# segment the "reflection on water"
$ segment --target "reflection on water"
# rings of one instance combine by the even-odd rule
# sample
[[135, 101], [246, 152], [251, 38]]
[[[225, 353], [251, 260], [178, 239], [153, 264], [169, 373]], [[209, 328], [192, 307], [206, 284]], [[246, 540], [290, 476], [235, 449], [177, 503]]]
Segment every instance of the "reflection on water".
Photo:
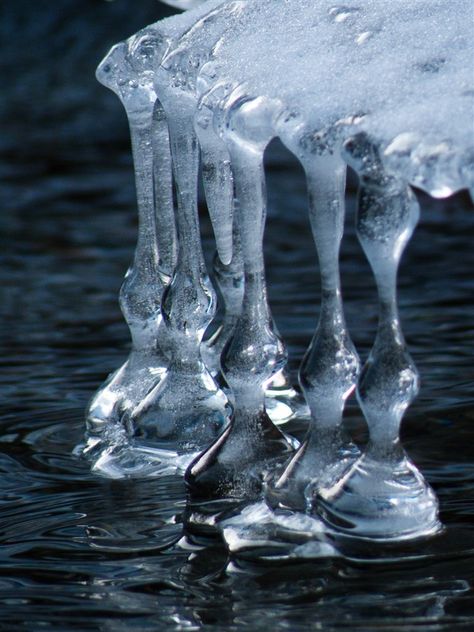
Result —
[[[22, 139], [15, 122], [22, 88], [17, 85], [8, 110], [0, 103], [0, 119], [8, 132], [0, 141], [1, 212], [0, 219], [0, 630], [144, 630], [270, 630], [344, 629], [364, 632], [377, 629], [447, 631], [474, 628], [474, 441], [474, 322], [472, 306], [474, 285], [474, 212], [464, 193], [442, 203], [422, 197], [422, 218], [400, 269], [400, 311], [406, 338], [422, 378], [422, 391], [403, 422], [404, 445], [438, 494], [447, 540], [430, 559], [378, 564], [373, 554], [370, 564], [339, 559], [296, 564], [230, 560], [217, 540], [199, 548], [182, 538], [183, 486], [179, 477], [124, 482], [103, 480], [91, 474], [86, 463], [70, 456], [83, 431], [83, 410], [96, 387], [128, 354], [128, 334], [117, 305], [118, 289], [132, 253], [136, 225], [130, 156], [125, 141], [111, 142], [109, 128], [97, 137], [89, 127], [91, 120], [70, 113], [84, 110], [91, 93], [74, 94], [67, 109], [63, 102], [68, 92], [55, 92], [55, 115], [60, 136], [67, 131], [78, 143], [45, 144], [44, 138], [55, 139], [52, 115], [40, 117], [41, 99], [30, 107], [38, 113], [28, 119], [38, 137], [18, 152]], [[267, 237], [267, 261], [270, 296], [276, 321], [289, 344], [292, 370], [296, 370], [317, 322], [319, 285], [315, 253], [304, 208], [303, 174], [281, 161], [279, 153], [273, 154], [269, 185], [270, 204]], [[376, 296], [371, 275], [353, 231], [354, 192], [349, 193], [348, 233], [342, 247], [342, 273], [346, 315], [351, 334], [364, 360], [372, 343], [377, 321]], [[81, 19], [75, 2], [60, 1], [69, 11], [59, 20], [63, 34], [70, 25], [95, 25], [104, 10], [93, 0], [81, 2]], [[87, 58], [91, 69], [108, 45], [98, 48], [92, 35], [67, 61], [77, 65]], [[357, 440], [364, 442], [366, 431], [354, 400], [347, 410], [347, 423]], [[116, 22], [109, 42], [119, 40], [118, 24], [125, 11], [123, 1], [115, 0]], [[207, 259], [213, 255], [208, 222], [204, 221]], [[40, 41], [39, 25], [30, 20], [31, 41]], [[22, 12], [5, 13], [4, 29]], [[56, 91], [67, 79], [60, 71], [53, 83]], [[136, 24], [125, 23], [126, 35], [141, 26], [139, 15]], [[59, 28], [45, 12], [43, 28]], [[295, 423], [296, 434], [305, 431]]]

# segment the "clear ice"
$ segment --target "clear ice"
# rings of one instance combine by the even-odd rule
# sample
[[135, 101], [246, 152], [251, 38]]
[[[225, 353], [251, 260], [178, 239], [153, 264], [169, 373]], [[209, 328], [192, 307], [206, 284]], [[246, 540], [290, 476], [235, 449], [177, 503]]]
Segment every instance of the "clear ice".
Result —
[[[311, 0], [165, 0], [172, 6], [189, 10], [148, 27], [112, 49], [98, 68], [97, 78], [120, 97], [129, 118], [136, 178], [139, 230], [135, 258], [122, 286], [120, 303], [132, 337], [130, 357], [94, 396], [87, 414], [86, 442], [81, 448], [96, 470], [108, 476], [151, 476], [184, 468], [191, 503], [229, 497], [248, 505], [220, 525], [230, 550], [239, 550], [238, 538], [258, 542], [276, 533], [307, 534], [317, 555], [338, 554], [327, 537], [389, 542], [436, 534], [440, 529], [437, 497], [400, 445], [399, 432], [404, 413], [419, 391], [418, 373], [405, 345], [397, 308], [396, 278], [399, 261], [418, 221], [419, 207], [411, 185], [443, 198], [463, 188], [474, 190], [473, 142], [474, 80], [472, 70], [474, 27], [472, 0], [347, 1]], [[303, 165], [308, 191], [308, 210], [319, 263], [321, 302], [316, 331], [300, 366], [299, 381], [306, 405], [288, 378], [286, 346], [276, 327], [268, 303], [263, 252], [266, 205], [264, 154], [272, 139], [279, 138]], [[339, 270], [339, 250], [344, 230], [344, 198], [347, 164], [359, 175], [357, 234], [379, 292], [379, 324], [373, 348], [362, 369], [345, 321]], [[200, 176], [215, 237], [214, 275], [220, 299], [207, 274], [201, 243], [197, 207]], [[370, 432], [367, 447], [356, 446], [343, 428], [345, 403], [354, 392]], [[285, 419], [280, 403], [295, 416], [310, 412], [307, 434], [301, 445], [276, 425]], [[223, 302], [223, 322], [210, 338], [205, 333], [215, 316], [217, 299]]]
[[[167, 123], [156, 97], [152, 81], [153, 60], [163, 46], [163, 42], [150, 33], [143, 33], [125, 43], [115, 45], [96, 71], [98, 80], [117, 94], [123, 103], [129, 122], [136, 179], [137, 202], [139, 218], [138, 239], [133, 263], [128, 271], [120, 291], [120, 304], [131, 333], [132, 347], [128, 360], [108, 380], [93, 398], [87, 413], [87, 442], [84, 451], [93, 460], [95, 469], [116, 474], [118, 461], [128, 459], [129, 431], [122, 422], [123, 416], [131, 412], [142, 400], [151, 388], [161, 380], [166, 369], [167, 361], [165, 354], [156, 343], [159, 328], [162, 324], [161, 309], [161, 298], [175, 265], [176, 238], [175, 233], [168, 131]], [[160, 207], [160, 214], [155, 213], [155, 207]], [[159, 161], [154, 161], [154, 156], [161, 156]], [[164, 233], [167, 237], [165, 241], [160, 238]]]

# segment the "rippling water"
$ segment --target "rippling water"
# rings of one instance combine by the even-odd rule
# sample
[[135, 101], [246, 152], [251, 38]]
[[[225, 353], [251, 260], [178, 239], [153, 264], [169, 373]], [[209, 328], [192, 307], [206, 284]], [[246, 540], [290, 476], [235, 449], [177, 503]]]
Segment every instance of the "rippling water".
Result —
[[[86, 49], [67, 61], [82, 71], [79, 82], [63, 79], [63, 93], [55, 94], [56, 119], [46, 115], [52, 101], [37, 99], [25, 121], [36, 133], [26, 144], [13, 106], [21, 86], [14, 88], [9, 107], [0, 108], [2, 126], [8, 131], [0, 142], [1, 211], [0, 237], [0, 630], [199, 630], [207, 627], [212, 630], [430, 630], [474, 629], [474, 371], [473, 302], [474, 291], [474, 212], [464, 193], [442, 203], [422, 196], [422, 220], [402, 263], [399, 288], [401, 315], [407, 340], [422, 377], [422, 391], [403, 422], [404, 444], [439, 496], [447, 542], [431, 558], [390, 563], [360, 563], [336, 560], [291, 564], [229, 561], [218, 541], [196, 549], [182, 539], [183, 485], [178, 477], [130, 482], [108, 481], [91, 475], [86, 464], [70, 454], [83, 432], [83, 411], [96, 386], [127, 357], [128, 335], [117, 305], [118, 288], [131, 256], [135, 236], [134, 195], [129, 153], [118, 105], [103, 101], [103, 123], [98, 123], [97, 112], [87, 117], [87, 106], [94, 90], [88, 73], [107, 46], [97, 43], [108, 37], [102, 3], [82, 2], [82, 13], [66, 0], [58, 4], [68, 11], [64, 16], [43, 15], [43, 29], [58, 39], [94, 23]], [[289, 344], [292, 369], [296, 369], [317, 322], [319, 286], [315, 253], [304, 211], [305, 197], [302, 173], [276, 148], [270, 157], [269, 191], [270, 205], [266, 243], [271, 302], [278, 325]], [[343, 288], [348, 325], [361, 355], [365, 358], [374, 338], [377, 314], [374, 284], [353, 232], [354, 190], [349, 190], [347, 232], [342, 251]], [[364, 442], [365, 426], [353, 401], [346, 417], [356, 437]], [[48, 48], [31, 75], [36, 81], [53, 53]], [[128, 5], [118, 0], [110, 10], [116, 25]], [[206, 255], [213, 256], [209, 225], [203, 212]], [[19, 0], [19, 8], [5, 14], [8, 19], [18, 18], [25, 3]], [[124, 24], [116, 39], [134, 30], [131, 24]], [[34, 41], [33, 18], [23, 27]]]

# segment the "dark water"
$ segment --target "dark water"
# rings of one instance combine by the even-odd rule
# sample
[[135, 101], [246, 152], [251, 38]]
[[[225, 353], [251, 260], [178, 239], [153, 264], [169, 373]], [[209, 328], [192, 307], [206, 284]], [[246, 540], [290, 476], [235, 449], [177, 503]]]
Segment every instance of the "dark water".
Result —
[[[179, 545], [184, 494], [180, 478], [115, 483], [90, 475], [86, 464], [70, 455], [83, 430], [83, 411], [96, 386], [127, 357], [128, 337], [117, 304], [117, 293], [132, 252], [135, 235], [134, 192], [125, 123], [118, 104], [92, 81], [93, 68], [109, 44], [159, 16], [155, 2], [143, 2], [137, 13], [132, 2], [89, 1], [48, 3], [7, 0], [0, 9], [3, 48], [0, 62], [8, 87], [0, 102], [0, 207], [0, 630], [210, 630], [441, 630], [474, 629], [474, 407], [473, 266], [474, 212], [464, 193], [442, 203], [422, 196], [422, 220], [402, 264], [399, 287], [401, 315], [408, 344], [422, 376], [422, 391], [404, 420], [403, 435], [407, 450], [436, 490], [451, 546], [440, 547], [436, 556], [418, 561], [364, 565], [337, 560], [297, 564], [229, 564], [223, 548], [217, 543], [193, 552]], [[277, 152], [270, 160], [267, 259], [271, 301], [277, 322], [290, 347], [292, 368], [296, 369], [317, 321], [319, 284], [314, 250], [304, 212], [305, 196], [301, 173]], [[341, 256], [347, 321], [361, 355], [366, 358], [376, 328], [376, 297], [371, 277], [352, 230], [354, 194], [348, 191], [348, 231]], [[357, 437], [364, 440], [364, 425], [353, 402], [347, 417]], [[213, 255], [208, 224], [203, 215], [207, 256]]]

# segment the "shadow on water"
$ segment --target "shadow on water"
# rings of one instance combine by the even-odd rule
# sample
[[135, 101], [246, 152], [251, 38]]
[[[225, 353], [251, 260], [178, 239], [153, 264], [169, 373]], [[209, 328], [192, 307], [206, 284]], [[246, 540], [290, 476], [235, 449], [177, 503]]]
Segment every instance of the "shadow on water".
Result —
[[[93, 67], [110, 44], [161, 15], [155, 5], [138, 10], [126, 0], [70, 2], [61, 0], [53, 12], [49, 3], [19, 1], [2, 6], [1, 33], [25, 36], [3, 38], [2, 64], [11, 88], [0, 109], [3, 136], [0, 142], [1, 211], [0, 216], [0, 630], [198, 630], [208, 625], [212, 630], [421, 630], [473, 629], [474, 621], [474, 551], [474, 478], [473, 435], [474, 410], [473, 263], [474, 213], [464, 192], [441, 203], [422, 196], [422, 219], [400, 270], [400, 310], [407, 340], [422, 377], [422, 391], [403, 424], [405, 446], [439, 495], [448, 541], [435, 556], [388, 564], [337, 559], [295, 564], [229, 559], [217, 540], [199, 548], [182, 539], [183, 485], [178, 477], [120, 483], [92, 476], [85, 463], [70, 455], [83, 430], [83, 411], [96, 386], [127, 357], [128, 335], [117, 305], [118, 289], [132, 253], [136, 226], [133, 182], [125, 122], [118, 103], [93, 81]], [[302, 175], [275, 147], [268, 179], [270, 202], [266, 249], [271, 302], [279, 328], [289, 343], [292, 370], [296, 370], [317, 321], [319, 288], [315, 253], [304, 212], [305, 196]], [[343, 288], [348, 325], [361, 355], [366, 358], [376, 327], [376, 296], [369, 270], [353, 232], [354, 192], [349, 190], [347, 232], [342, 251]], [[366, 430], [355, 402], [350, 403], [346, 422], [356, 438], [363, 443]], [[206, 257], [213, 251], [208, 222], [203, 215]]]

